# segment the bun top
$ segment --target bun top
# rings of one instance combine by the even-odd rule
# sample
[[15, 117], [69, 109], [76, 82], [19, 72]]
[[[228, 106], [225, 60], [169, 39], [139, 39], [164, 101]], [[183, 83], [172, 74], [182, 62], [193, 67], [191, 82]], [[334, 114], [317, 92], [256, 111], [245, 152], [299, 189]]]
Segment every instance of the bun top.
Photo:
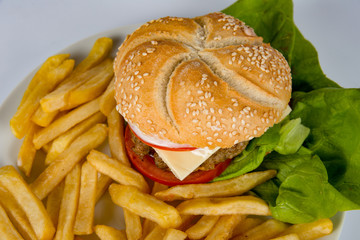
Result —
[[115, 79], [115, 95], [118, 110], [127, 121], [138, 128], [146, 135], [180, 144], [188, 144], [195, 147], [230, 147], [239, 142], [243, 142], [262, 135], [268, 128], [281, 120], [282, 115], [288, 104], [291, 94], [291, 77], [289, 65], [281, 53], [262, 41], [261, 37], [256, 36], [253, 29], [245, 25], [242, 21], [221, 13], [213, 13], [192, 19], [188, 18], [166, 17], [148, 22], [129, 35], [119, 49], [114, 63]]

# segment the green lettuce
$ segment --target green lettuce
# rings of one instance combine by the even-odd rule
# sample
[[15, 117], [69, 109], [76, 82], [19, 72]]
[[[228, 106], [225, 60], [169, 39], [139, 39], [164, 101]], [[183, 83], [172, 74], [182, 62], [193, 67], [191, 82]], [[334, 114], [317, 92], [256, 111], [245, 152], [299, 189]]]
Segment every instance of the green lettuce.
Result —
[[295, 154], [287, 155], [281, 155], [275, 152], [266, 157], [261, 167], [267, 169], [276, 169], [278, 172], [276, 178], [257, 187], [254, 190], [260, 197], [269, 202], [273, 217], [279, 220], [295, 224], [297, 223], [312, 222], [319, 219], [332, 217], [338, 211], [344, 211], [359, 208], [359, 205], [353, 202], [342, 194], [333, 186], [328, 181], [328, 177], [326, 169], [323, 163], [317, 155], [312, 155], [310, 151], [302, 150]]
[[232, 160], [230, 164], [222, 174], [212, 181], [217, 181], [224, 180], [236, 177], [253, 170], [260, 166], [266, 155], [274, 150], [282, 154], [291, 154], [296, 153], [301, 146], [308, 135], [310, 130], [308, 128], [301, 124], [301, 118], [290, 120], [286, 119], [270, 128], [262, 136], [251, 141], [243, 152]]
[[304, 145], [320, 157], [326, 167], [329, 177], [329, 182], [340, 192], [345, 196], [354, 202], [360, 204], [360, 89], [344, 89], [328, 88], [326, 89], [320, 89], [307, 93], [295, 93], [293, 97], [294, 104], [294, 108], [291, 114], [291, 118], [301, 118], [303, 123], [311, 129], [311, 132]]

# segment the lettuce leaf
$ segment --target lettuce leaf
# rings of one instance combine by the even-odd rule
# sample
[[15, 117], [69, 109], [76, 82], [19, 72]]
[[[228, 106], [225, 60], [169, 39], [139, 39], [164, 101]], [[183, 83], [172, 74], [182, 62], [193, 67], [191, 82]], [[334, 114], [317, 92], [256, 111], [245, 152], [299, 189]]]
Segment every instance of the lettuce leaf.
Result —
[[224, 13], [231, 15], [243, 21], [248, 25], [252, 27], [258, 35], [263, 37], [264, 41], [281, 52], [288, 61], [292, 71], [293, 87], [293, 91], [310, 91], [316, 89], [328, 87], [339, 87], [339, 85], [326, 77], [320, 66], [317, 53], [312, 44], [304, 38], [294, 23], [293, 18], [293, 5], [291, 0], [240, 0], [223, 10]]
[[230, 164], [222, 174], [214, 179], [213, 181], [217, 181], [224, 180], [236, 177], [248, 172], [252, 171], [260, 166], [266, 155], [274, 150], [281, 154], [291, 154], [296, 153], [303, 143], [309, 133], [309, 129], [301, 124], [301, 119], [292, 119], [294, 120], [285, 119], [280, 123], [275, 125], [267, 130], [262, 136], [251, 141], [243, 152], [232, 160]]
[[291, 114], [291, 118], [301, 118], [304, 125], [308, 126], [312, 130], [304, 145], [320, 157], [326, 167], [329, 177], [329, 182], [340, 192], [345, 196], [354, 202], [360, 204], [360, 106], [360, 89], [331, 89], [329, 88], [316, 90], [308, 93], [294, 93], [293, 99], [294, 103], [294, 108]]
[[266, 157], [261, 167], [267, 169], [276, 169], [278, 172], [276, 178], [257, 187], [254, 190], [260, 197], [269, 202], [273, 217], [279, 220], [295, 224], [297, 223], [312, 222], [319, 219], [332, 217], [338, 211], [345, 211], [359, 208], [360, 206], [350, 200], [342, 194], [328, 182], [328, 177], [326, 169], [323, 163], [317, 155], [312, 155], [310, 151], [302, 150], [297, 153], [289, 155], [281, 155], [275, 152]]

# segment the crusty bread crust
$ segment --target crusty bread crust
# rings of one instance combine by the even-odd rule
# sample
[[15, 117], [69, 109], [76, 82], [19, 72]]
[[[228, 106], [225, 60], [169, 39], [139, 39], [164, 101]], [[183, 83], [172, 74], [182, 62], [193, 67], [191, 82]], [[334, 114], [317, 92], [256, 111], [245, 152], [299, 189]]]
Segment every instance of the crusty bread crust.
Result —
[[146, 23], [129, 36], [120, 47], [114, 65], [116, 79], [115, 86], [117, 108], [126, 120], [139, 129], [146, 135], [180, 144], [188, 144], [195, 147], [219, 147], [226, 148], [262, 135], [268, 128], [280, 121], [282, 113], [286, 108], [291, 96], [291, 74], [288, 64], [283, 56], [269, 45], [262, 42], [262, 38], [257, 36], [252, 29], [240, 21], [222, 13], [212, 13], [195, 19], [167, 17]]

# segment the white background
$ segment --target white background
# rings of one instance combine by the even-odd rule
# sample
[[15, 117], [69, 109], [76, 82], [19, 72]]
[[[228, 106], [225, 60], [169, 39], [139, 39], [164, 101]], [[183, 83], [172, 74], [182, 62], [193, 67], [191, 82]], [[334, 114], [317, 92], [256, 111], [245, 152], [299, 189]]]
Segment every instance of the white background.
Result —
[[[99, 32], [125, 25], [140, 23], [167, 15], [188, 17], [192, 17], [224, 9], [236, 0], [129, 0], [125, 1], [117, 0], [58, 0], [54, 1], [44, 0], [0, 0], [0, 105], [9, 94], [29, 72], [42, 63], [45, 59], [71, 44]], [[318, 51], [321, 65], [327, 76], [347, 88], [360, 88], [360, 81], [358, 74], [360, 67], [360, 49], [359, 45], [360, 33], [360, 0], [294, 0], [294, 15], [295, 21], [304, 36], [312, 42]], [[345, 224], [340, 240], [355, 240], [360, 239], [359, 227], [360, 223], [360, 210], [346, 213]]]

